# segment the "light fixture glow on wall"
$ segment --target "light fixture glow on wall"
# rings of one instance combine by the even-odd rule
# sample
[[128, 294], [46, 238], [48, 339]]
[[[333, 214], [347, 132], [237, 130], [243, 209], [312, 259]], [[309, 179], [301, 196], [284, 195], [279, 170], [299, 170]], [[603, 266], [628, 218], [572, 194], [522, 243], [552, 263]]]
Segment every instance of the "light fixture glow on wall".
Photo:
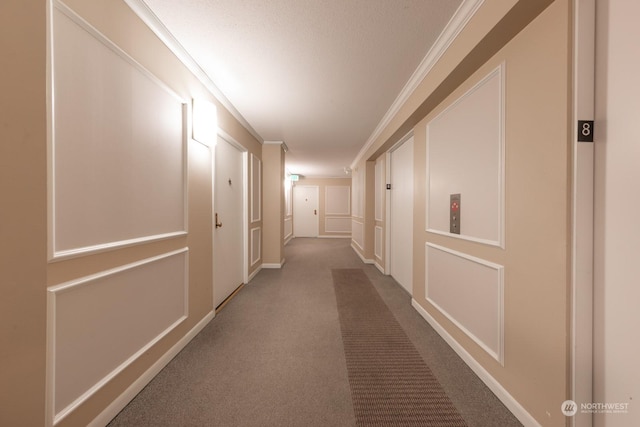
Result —
[[215, 146], [217, 139], [217, 133], [218, 129], [217, 120], [217, 112], [216, 105], [207, 100], [201, 99], [194, 99], [193, 102], [192, 138], [195, 140], [211, 147]]

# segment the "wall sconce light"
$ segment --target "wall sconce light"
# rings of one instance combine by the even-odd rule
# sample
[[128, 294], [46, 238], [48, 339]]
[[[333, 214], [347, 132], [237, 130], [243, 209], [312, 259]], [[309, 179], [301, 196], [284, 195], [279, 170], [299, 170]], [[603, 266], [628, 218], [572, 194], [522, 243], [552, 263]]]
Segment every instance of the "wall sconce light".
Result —
[[217, 132], [218, 128], [217, 121], [217, 112], [216, 105], [209, 101], [202, 99], [193, 99], [192, 139], [211, 147], [215, 146], [217, 141]]

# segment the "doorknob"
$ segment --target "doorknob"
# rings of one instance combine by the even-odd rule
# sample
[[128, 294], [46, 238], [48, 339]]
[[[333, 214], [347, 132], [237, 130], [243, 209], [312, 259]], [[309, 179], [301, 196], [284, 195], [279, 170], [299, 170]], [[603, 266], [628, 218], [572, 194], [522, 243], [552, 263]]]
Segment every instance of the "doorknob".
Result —
[[318, 210], [314, 209], [314, 215], [317, 215], [317, 211]]
[[219, 223], [218, 214], [216, 211], [215, 216], [215, 228], [220, 228], [224, 225], [220, 222]]

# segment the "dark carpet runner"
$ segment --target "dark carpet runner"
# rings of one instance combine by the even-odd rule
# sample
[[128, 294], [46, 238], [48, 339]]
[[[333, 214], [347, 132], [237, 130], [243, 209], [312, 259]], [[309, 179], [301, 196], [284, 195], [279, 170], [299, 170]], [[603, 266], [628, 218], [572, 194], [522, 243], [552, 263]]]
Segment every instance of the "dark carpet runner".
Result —
[[334, 269], [332, 272], [349, 379], [355, 414], [358, 426], [466, 426], [465, 422], [422, 358], [375, 289], [362, 269]]

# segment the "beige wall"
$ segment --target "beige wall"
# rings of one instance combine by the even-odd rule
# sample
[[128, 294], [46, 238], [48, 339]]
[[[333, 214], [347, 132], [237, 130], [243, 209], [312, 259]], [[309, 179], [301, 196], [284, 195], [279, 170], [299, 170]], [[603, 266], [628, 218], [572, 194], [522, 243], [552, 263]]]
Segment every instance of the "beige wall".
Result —
[[[318, 186], [319, 196], [319, 201], [318, 203], [319, 209], [318, 213], [319, 217], [319, 237], [349, 237], [351, 233], [340, 233], [328, 232], [326, 231], [325, 222], [327, 217], [349, 217], [350, 215], [326, 215], [326, 186], [347, 186], [351, 188], [351, 178], [310, 178], [300, 177], [299, 181], [293, 183], [293, 186], [297, 185], [306, 186]], [[295, 212], [292, 213], [295, 217]]]
[[[555, 426], [566, 425], [559, 405], [568, 397], [569, 383], [568, 360], [570, 265], [570, 149], [571, 15], [571, 1], [558, 0], [545, 9], [547, 2], [486, 2], [378, 138], [354, 166], [373, 175], [368, 166], [413, 128], [415, 142], [413, 299], [472, 359], [489, 376], [488, 380], [504, 388], [506, 399], [543, 425]], [[426, 232], [425, 215], [426, 193], [426, 124], [504, 61], [506, 73], [506, 164], [505, 249]], [[425, 298], [425, 246], [428, 242], [504, 266], [504, 367], [445, 316]], [[378, 222], [367, 222], [375, 214], [367, 208], [365, 218], [367, 238]], [[373, 239], [365, 238], [365, 247], [360, 256], [367, 258], [373, 246]], [[368, 184], [364, 204], [373, 198], [373, 187]]]
[[[213, 310], [212, 287], [212, 170], [210, 149], [194, 141], [188, 141], [188, 235], [55, 262], [47, 264], [47, 120], [46, 73], [47, 67], [46, 2], [31, 0], [2, 2], [0, 13], [2, 68], [1, 139], [2, 207], [0, 211], [1, 291], [5, 297], [0, 298], [1, 331], [0, 340], [0, 363], [7, 368], [0, 371], [0, 425], [45, 425], [46, 309], [47, 287], [185, 247], [189, 247], [188, 317], [61, 421], [58, 425], [87, 425]], [[66, 4], [161, 80], [187, 102], [198, 96], [217, 103], [219, 127], [259, 158], [263, 155], [261, 144], [225, 109], [129, 8], [123, 1], [101, 0], [67, 0]], [[144, 307], [140, 307], [140, 315], [144, 317]]]
[[[567, 1], [558, 1], [499, 52], [419, 124], [415, 128], [416, 201], [414, 230], [425, 230], [425, 161], [426, 123], [504, 60], [506, 71], [506, 177], [506, 249], [488, 246], [424, 232], [414, 242], [414, 299], [421, 305], [539, 422], [544, 425], [565, 425], [565, 416], [559, 412], [559, 404], [567, 399], [568, 375], [567, 323], [569, 314], [568, 295], [570, 263], [568, 249], [570, 236], [567, 222], [570, 212], [569, 155], [569, 99], [568, 37], [569, 19]], [[424, 298], [425, 266], [424, 260], [425, 242], [432, 242], [504, 266], [504, 353], [505, 367], [501, 366], [459, 330]], [[530, 123], [537, 123], [536, 132], [531, 132]]]
[[0, 93], [0, 248], [0, 367], [0, 425], [16, 425], [33, 426], [42, 425], [44, 420], [46, 301], [46, 224], [47, 218], [46, 195], [46, 4], [38, 0], [11, 0], [0, 2]]

